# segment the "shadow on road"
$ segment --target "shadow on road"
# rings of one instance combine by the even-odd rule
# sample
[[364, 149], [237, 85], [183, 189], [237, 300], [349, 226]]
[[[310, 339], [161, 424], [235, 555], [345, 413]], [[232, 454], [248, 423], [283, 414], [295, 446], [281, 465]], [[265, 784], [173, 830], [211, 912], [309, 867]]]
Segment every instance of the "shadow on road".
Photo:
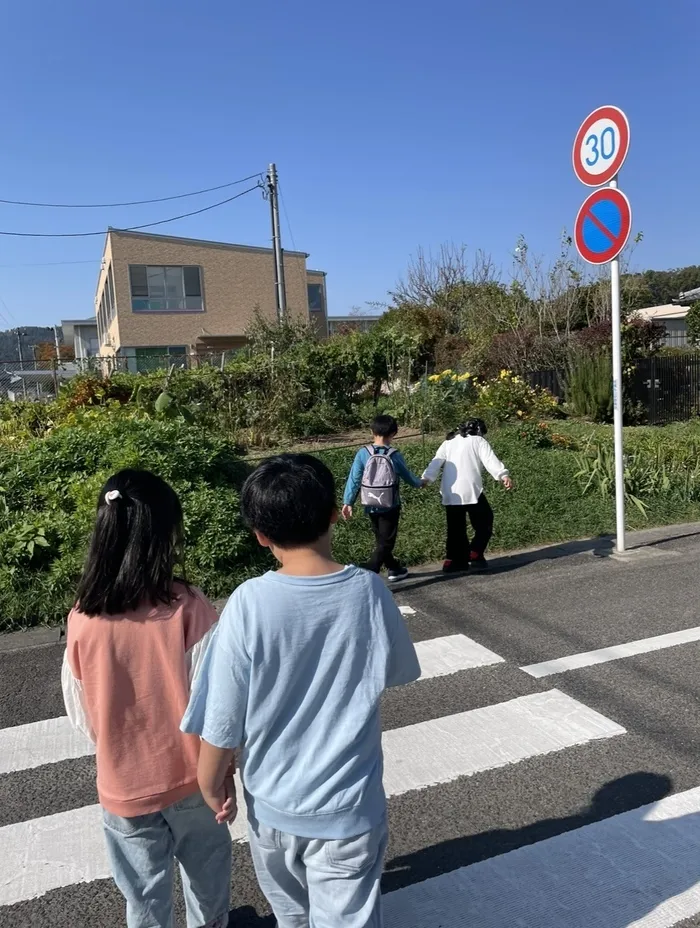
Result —
[[[596, 538], [555, 544], [530, 551], [509, 555], [495, 556], [489, 560], [490, 568], [486, 575], [496, 575], [508, 573], [539, 562], [554, 561], [581, 554], [589, 553], [598, 558], [608, 558], [613, 554], [615, 539], [613, 535], [601, 535]], [[468, 573], [443, 574], [441, 570], [421, 571], [396, 587], [401, 591], [409, 591], [431, 586], [441, 583], [453, 583], [472, 575]], [[700, 532], [692, 531], [657, 539], [635, 545], [629, 549], [631, 553], [637, 549], [655, 548], [676, 541], [700, 537]]]
[[[658, 865], [668, 844], [682, 842], [680, 831], [688, 819], [698, 819], [697, 814], [664, 821], [646, 821], [644, 807], [659, 801], [672, 792], [672, 781], [668, 776], [647, 772], [637, 772], [612, 781], [598, 791], [587, 808], [575, 815], [538, 821], [518, 829], [498, 829], [448, 841], [388, 861], [382, 881], [382, 893], [389, 893], [408, 886], [604, 820], [619, 814], [639, 809], [639, 816], [627, 821], [627, 833], [635, 844], [634, 852], [639, 871], [631, 872], [624, 840], [618, 842], [620, 882], [614, 888], [619, 900], [619, 916], [607, 914], [606, 928], [626, 928], [667, 900], [685, 891], [700, 879], [700, 860], [688, 860], [684, 868], [670, 862], [662, 874], [658, 874]], [[239, 928], [274, 928], [274, 918], [259, 916], [251, 906], [231, 910], [230, 925]], [[656, 878], [645, 885], [645, 892], [640, 894], [634, 880], [652, 867], [656, 867]], [[511, 898], [502, 928], [506, 928], [513, 913]], [[497, 911], [489, 924], [500, 924]], [[584, 871], [592, 862], [580, 859]], [[617, 862], [611, 855], [610, 867], [615, 870]], [[556, 868], [557, 859], [550, 863]]]
[[[592, 539], [555, 544], [527, 552], [492, 557], [489, 561], [490, 568], [486, 574], [495, 575], [507, 573], [541, 561], [552, 561], [584, 553], [593, 553], [595, 557], [605, 558], [612, 554], [614, 546], [614, 536], [605, 535]], [[397, 590], [408, 591], [443, 583], [455, 582], [472, 575], [466, 573], [445, 574], [440, 570], [420, 572], [397, 586]]]
[[383, 879], [383, 892], [389, 892], [525, 846], [530, 845], [660, 800], [672, 791], [672, 782], [669, 777], [647, 772], [639, 772], [622, 777], [603, 786], [594, 796], [589, 807], [575, 815], [538, 821], [518, 829], [497, 829], [444, 842], [387, 862]]
[[[513, 882], [500, 893], [494, 892], [494, 876], [478, 871], [455, 888], [443, 887], [449, 905], [459, 905], [467, 915], [471, 907], [475, 924], [486, 924], [491, 928], [509, 928], [516, 913], [524, 924], [563, 925], [562, 919], [582, 907], [589, 912], [591, 894], [600, 890], [600, 914], [607, 928], [629, 928], [696, 885], [700, 879], [700, 857], [694, 836], [700, 826], [700, 815], [695, 812], [673, 818], [653, 818], [646, 807], [671, 793], [672, 783], [669, 777], [641, 771], [610, 782], [596, 793], [589, 807], [577, 815], [537, 822], [520, 829], [502, 829], [450, 841], [389, 861], [383, 881], [383, 892], [389, 892], [544, 840], [628, 812], [623, 826], [613, 834], [600, 832], [573, 845], [544, 848], [524, 866], [522, 858], [512, 859]], [[541, 894], [523, 893], [520, 910], [513, 896], [514, 888], [535, 880]], [[551, 912], [553, 893], [556, 897], [558, 916]]]

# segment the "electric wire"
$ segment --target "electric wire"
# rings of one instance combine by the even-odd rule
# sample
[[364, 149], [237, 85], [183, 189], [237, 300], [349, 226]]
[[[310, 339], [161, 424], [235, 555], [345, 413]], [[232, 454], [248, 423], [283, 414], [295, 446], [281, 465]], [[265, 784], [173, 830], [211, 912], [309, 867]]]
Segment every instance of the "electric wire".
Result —
[[[206, 207], [168, 218], [152, 222], [121, 228], [112, 227], [114, 232], [128, 232], [151, 228], [201, 214], [232, 202], [261, 187], [260, 182], [242, 192]], [[51, 233], [21, 232], [0, 230], [0, 236], [5, 236], [31, 238], [78, 238], [105, 235], [105, 228], [98, 231], [65, 233]]]
[[33, 207], [61, 209], [84, 209], [115, 208], [151, 204], [187, 198], [221, 190], [237, 185], [262, 176], [261, 171], [246, 177], [224, 184], [186, 193], [157, 198], [123, 202], [95, 204], [72, 204], [48, 203], [29, 201], [20, 201], [0, 198], [0, 204]]

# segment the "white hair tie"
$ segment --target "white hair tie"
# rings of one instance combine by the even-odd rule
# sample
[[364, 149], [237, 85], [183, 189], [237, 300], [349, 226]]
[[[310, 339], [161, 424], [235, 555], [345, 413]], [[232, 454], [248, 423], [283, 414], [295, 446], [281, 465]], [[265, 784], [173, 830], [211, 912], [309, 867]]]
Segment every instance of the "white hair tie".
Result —
[[120, 491], [115, 489], [108, 491], [105, 495], [105, 499], [108, 506], [115, 500], [122, 498]]

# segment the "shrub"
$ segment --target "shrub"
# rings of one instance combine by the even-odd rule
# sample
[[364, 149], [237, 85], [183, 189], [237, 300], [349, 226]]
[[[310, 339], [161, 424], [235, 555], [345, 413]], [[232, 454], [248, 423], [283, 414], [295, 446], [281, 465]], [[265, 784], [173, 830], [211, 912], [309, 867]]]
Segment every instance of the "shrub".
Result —
[[574, 415], [590, 419], [595, 422], [611, 422], [613, 417], [613, 398], [611, 357], [605, 353], [595, 355], [580, 353], [570, 360], [566, 376], [566, 401]]
[[550, 418], [559, 415], [559, 403], [547, 390], [532, 387], [520, 377], [504, 369], [498, 376], [480, 385], [477, 400], [472, 414], [481, 416], [492, 424], [534, 418]]

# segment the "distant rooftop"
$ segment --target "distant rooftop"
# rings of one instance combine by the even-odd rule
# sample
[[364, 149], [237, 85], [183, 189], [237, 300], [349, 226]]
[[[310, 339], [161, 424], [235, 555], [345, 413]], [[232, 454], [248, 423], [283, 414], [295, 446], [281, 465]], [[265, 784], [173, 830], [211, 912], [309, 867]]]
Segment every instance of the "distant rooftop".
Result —
[[646, 320], [684, 319], [688, 312], [690, 306], [684, 306], [673, 304], [667, 304], [658, 306], [645, 308], [637, 311], [637, 315]]

